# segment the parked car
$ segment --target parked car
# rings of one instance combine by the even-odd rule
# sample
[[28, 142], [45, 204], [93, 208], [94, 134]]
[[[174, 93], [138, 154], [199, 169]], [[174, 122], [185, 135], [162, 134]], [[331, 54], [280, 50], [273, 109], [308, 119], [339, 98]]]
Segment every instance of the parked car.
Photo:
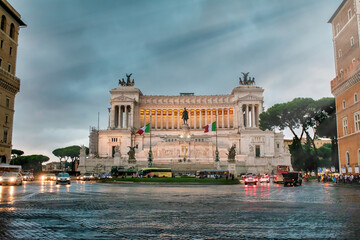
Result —
[[245, 185], [250, 184], [254, 184], [256, 185], [258, 181], [258, 179], [256, 175], [254, 174], [250, 174], [252, 173], [248, 174], [247, 174], [244, 179], [244, 181]]
[[43, 175], [41, 179], [44, 181], [56, 181], [56, 175], [54, 174], [46, 174], [44, 175]]
[[56, 184], [68, 184], [72, 183], [70, 181], [70, 177], [68, 173], [59, 173], [56, 179]]
[[23, 180], [24, 181], [34, 181], [34, 177], [33, 173], [29, 172], [25, 172], [22, 174]]
[[16, 172], [4, 172], [0, 177], [0, 184], [4, 185], [8, 184], [9, 185], [22, 185], [22, 175], [20, 173]]
[[259, 182], [262, 183], [267, 182], [265, 183], [270, 183], [270, 177], [266, 174], [262, 176], [261, 175]]

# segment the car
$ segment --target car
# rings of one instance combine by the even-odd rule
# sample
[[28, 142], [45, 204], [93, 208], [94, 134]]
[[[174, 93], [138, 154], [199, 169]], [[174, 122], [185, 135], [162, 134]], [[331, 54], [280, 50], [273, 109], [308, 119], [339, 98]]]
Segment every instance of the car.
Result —
[[113, 177], [108, 173], [104, 173], [99, 175], [99, 179], [110, 179]]
[[47, 175], [43, 175], [41, 179], [44, 181], [56, 181], [56, 175], [54, 174], [45, 174]]
[[87, 181], [91, 180], [95, 180], [95, 176], [94, 172], [86, 172], [84, 175], [82, 180]]
[[12, 185], [22, 185], [22, 175], [20, 173], [16, 172], [4, 172], [0, 177], [0, 183], [3, 185], [7, 185], [5, 184]]
[[298, 185], [301, 186], [302, 184], [302, 176], [301, 172], [289, 172], [287, 173], [283, 173], [284, 182], [284, 186], [287, 186], [289, 184], [290, 186], [294, 186]]
[[22, 174], [23, 180], [24, 181], [34, 181], [34, 177], [33, 173], [29, 172], [25, 172]]
[[252, 173], [248, 174], [247, 174], [244, 179], [244, 181], [245, 185], [250, 184], [254, 184], [256, 185], [258, 181], [258, 179], [256, 175], [254, 174], [250, 174]]
[[270, 183], [270, 177], [266, 174], [262, 176], [261, 175], [259, 182], [262, 183], [267, 182], [265, 183]]
[[83, 180], [84, 179], [84, 175], [83, 174], [78, 176], [75, 178], [78, 180]]
[[59, 173], [56, 179], [56, 184], [71, 184], [70, 179], [70, 177], [68, 173]]

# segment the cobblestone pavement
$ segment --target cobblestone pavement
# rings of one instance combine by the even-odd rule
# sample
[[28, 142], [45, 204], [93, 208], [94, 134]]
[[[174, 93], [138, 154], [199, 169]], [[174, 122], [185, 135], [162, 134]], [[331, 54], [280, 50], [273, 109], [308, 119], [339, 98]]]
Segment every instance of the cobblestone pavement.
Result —
[[53, 183], [32, 182], [17, 186], [0, 186], [0, 239], [154, 239], [298, 239], [360, 239], [360, 185], [339, 185], [310, 182], [300, 187], [285, 187], [271, 183], [258, 186], [230, 185], [209, 185], [203, 186], [127, 184], [84, 183], [74, 182], [69, 186], [57, 186]]

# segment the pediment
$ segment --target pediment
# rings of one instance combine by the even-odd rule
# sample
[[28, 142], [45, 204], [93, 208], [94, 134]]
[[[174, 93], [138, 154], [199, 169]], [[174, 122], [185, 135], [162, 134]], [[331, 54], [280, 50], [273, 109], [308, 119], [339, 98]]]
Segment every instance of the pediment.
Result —
[[252, 94], [247, 94], [249, 95], [246, 95], [242, 97], [241, 97], [237, 99], [241, 101], [244, 100], [262, 100], [262, 97], [259, 97]]
[[127, 102], [134, 102], [135, 100], [131, 98], [124, 96], [119, 96], [117, 97], [112, 99], [112, 101]]

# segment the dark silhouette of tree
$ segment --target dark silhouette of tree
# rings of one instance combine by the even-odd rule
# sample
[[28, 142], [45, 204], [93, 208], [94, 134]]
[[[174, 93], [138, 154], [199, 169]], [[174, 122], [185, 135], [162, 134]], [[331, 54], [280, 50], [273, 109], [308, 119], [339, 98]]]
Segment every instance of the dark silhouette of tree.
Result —
[[49, 157], [42, 155], [30, 155], [26, 156], [20, 156], [11, 160], [10, 163], [10, 164], [15, 165], [21, 165], [24, 171], [25, 170], [32, 170], [35, 172], [41, 172], [42, 170], [42, 163], [48, 161], [49, 159]]

